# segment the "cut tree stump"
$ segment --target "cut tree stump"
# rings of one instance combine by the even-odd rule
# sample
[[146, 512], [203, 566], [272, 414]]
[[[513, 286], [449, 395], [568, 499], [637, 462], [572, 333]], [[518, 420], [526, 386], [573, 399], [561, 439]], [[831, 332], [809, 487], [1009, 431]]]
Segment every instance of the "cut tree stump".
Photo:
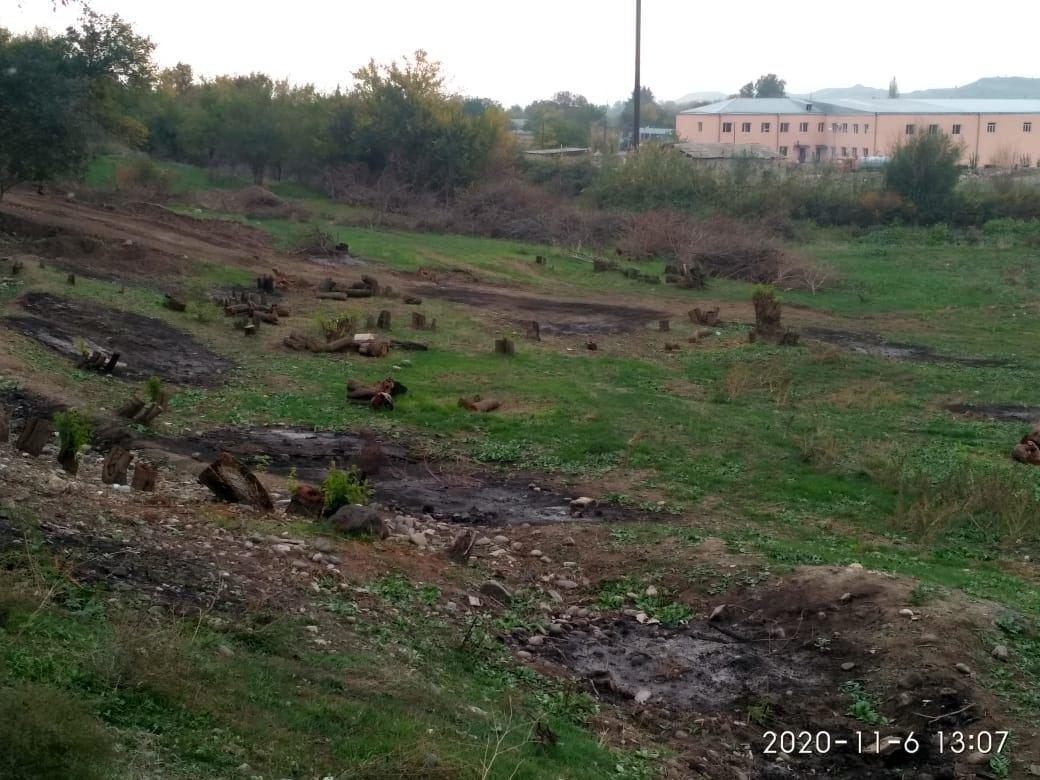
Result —
[[407, 305], [422, 305], [422, 299], [418, 297], [414, 296], [405, 296], [402, 301]]
[[164, 300], [164, 306], [168, 309], [177, 312], [185, 312], [188, 304], [183, 299], [171, 294], [166, 294]]
[[426, 319], [425, 315], [419, 312], [411, 312], [411, 326], [413, 329], [424, 330], [426, 329]]
[[34, 457], [40, 455], [45, 445], [51, 441], [54, 431], [52, 420], [40, 418], [30, 418], [26, 422], [16, 442], [16, 448]]
[[511, 339], [503, 338], [501, 339], [497, 339], [494, 344], [494, 351], [498, 354], [511, 356], [515, 354], [515, 346]]
[[147, 426], [159, 416], [165, 408], [158, 403], [152, 403], [142, 408], [133, 418], [133, 421]]
[[146, 407], [146, 402], [134, 396], [121, 406], [117, 411], [118, 416], [129, 419], [133, 419]]
[[274, 276], [268, 275], [259, 276], [256, 281], [258, 290], [262, 292], [274, 294], [275, 290], [275, 280]]
[[540, 341], [540, 323], [536, 320], [531, 320], [529, 321], [525, 321], [523, 325], [525, 334], [529, 338], [535, 341]]
[[391, 312], [388, 310], [381, 310], [378, 316], [376, 325], [379, 330], [391, 330]]
[[254, 321], [248, 322], [244, 325], [243, 329], [245, 336], [253, 336], [257, 335], [259, 329], [257, 323]]
[[287, 514], [316, 520], [321, 518], [324, 510], [324, 494], [320, 489], [309, 485], [298, 485], [286, 510]]
[[658, 327], [660, 332], [670, 332], [670, 323], [668, 319], [659, 320]]
[[127, 472], [133, 457], [132, 453], [121, 447], [116, 446], [109, 452], [102, 466], [102, 483], [107, 484], [116, 484], [123, 485], [127, 484]]
[[230, 503], [244, 503], [265, 510], [273, 510], [273, 504], [267, 490], [251, 471], [228, 453], [222, 452], [216, 461], [209, 465], [198, 477], [198, 481], [213, 492], [217, 498]]
[[118, 364], [120, 353], [115, 352], [108, 354], [98, 350], [92, 350], [89, 355], [82, 357], [77, 363], [77, 368], [95, 371], [102, 373], [111, 374], [115, 369]]
[[714, 327], [720, 324], [719, 311], [718, 307], [711, 309], [703, 310], [698, 307], [689, 312], [690, 321], [696, 324], [710, 326]]
[[76, 283], [76, 278], [75, 274], [71, 273], [69, 273], [67, 277], [67, 284], [71, 285], [75, 285]]
[[135, 465], [131, 484], [131, 488], [136, 491], [149, 492], [154, 491], [157, 480], [158, 472], [156, 468], [147, 462], [142, 461], [138, 461]]
[[0, 445], [5, 445], [8, 443], [10, 436], [10, 414], [6, 409], [0, 408]]

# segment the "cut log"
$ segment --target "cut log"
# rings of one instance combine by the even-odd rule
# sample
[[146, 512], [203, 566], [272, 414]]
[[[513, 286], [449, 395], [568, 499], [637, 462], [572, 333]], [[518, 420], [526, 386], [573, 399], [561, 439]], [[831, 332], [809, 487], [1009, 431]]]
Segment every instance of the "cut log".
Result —
[[288, 307], [282, 304], [275, 304], [272, 308], [273, 312], [279, 317], [290, 317], [290, 311]]
[[381, 289], [381, 286], [377, 279], [368, 275], [363, 275], [361, 281], [365, 288], [369, 289], [373, 295], [378, 295]]
[[494, 344], [494, 349], [497, 354], [507, 355], [511, 356], [515, 354], [515, 346], [511, 339], [503, 338], [501, 339], [497, 339]]
[[10, 436], [10, 413], [5, 408], [0, 408], [0, 445], [5, 445], [8, 443]]
[[414, 296], [405, 296], [402, 301], [407, 305], [422, 305], [422, 299], [418, 297]]
[[134, 416], [133, 421], [146, 426], [151, 424], [163, 411], [163, 407], [157, 403], [153, 403], [145, 406]]
[[673, 342], [669, 342], [664, 344], [664, 350], [668, 352], [679, 351], [681, 348], [679, 344]]
[[232, 304], [225, 306], [224, 311], [226, 316], [234, 316], [248, 313], [251, 308], [251, 304], [247, 303], [239, 303], [235, 304]]
[[41, 418], [30, 418], [26, 422], [16, 442], [16, 448], [34, 457], [40, 455], [45, 445], [51, 441], [54, 431], [52, 420]]
[[301, 351], [321, 352], [325, 346], [320, 344], [314, 339], [308, 336], [293, 331], [283, 341], [283, 345], [290, 349]]
[[374, 385], [364, 385], [354, 379], [348, 379], [347, 386], [347, 400], [362, 402], [369, 402], [376, 396], [380, 394], [387, 394], [393, 397], [402, 395], [407, 392], [407, 388], [402, 384], [389, 377]]
[[319, 291], [317, 294], [317, 298], [321, 299], [330, 300], [347, 301], [349, 296], [345, 292], [331, 291]]
[[322, 516], [324, 509], [324, 493], [319, 489], [309, 485], [298, 485], [286, 510], [287, 514], [317, 520]]
[[456, 535], [446, 552], [449, 559], [454, 562], [459, 564], [463, 564], [467, 563], [472, 553], [476, 540], [476, 534], [471, 530], [467, 529]]
[[391, 311], [383, 309], [379, 313], [376, 325], [379, 330], [391, 330]]
[[138, 461], [135, 465], [131, 484], [131, 488], [136, 491], [149, 492], [154, 491], [158, 475], [157, 469], [149, 463], [142, 461]]
[[480, 395], [467, 398], [464, 397], [459, 399], [458, 404], [461, 407], [471, 411], [485, 413], [496, 410], [501, 407], [501, 401], [494, 399], [483, 399]]
[[254, 321], [258, 321], [276, 325], [279, 323], [278, 315], [272, 311], [268, 312], [258, 309], [254, 309], [253, 312]]
[[696, 324], [710, 326], [714, 327], [720, 324], [719, 311], [718, 307], [711, 309], [703, 310], [698, 307], [689, 312], [690, 321]]
[[409, 351], [428, 351], [429, 347], [427, 344], [419, 342], [404, 340], [392, 339], [389, 344], [394, 348]]
[[164, 300], [164, 305], [167, 309], [178, 312], [184, 312], [187, 307], [187, 303], [182, 299], [171, 294], [166, 294]]
[[127, 472], [133, 457], [132, 453], [121, 447], [116, 446], [109, 452], [102, 466], [102, 483], [107, 484], [116, 484], [123, 485], [127, 484]]
[[375, 358], [382, 358], [387, 356], [390, 350], [390, 342], [383, 340], [373, 340], [360, 343], [358, 346], [358, 353], [363, 356]]
[[222, 452], [218, 459], [204, 469], [198, 479], [200, 483], [212, 491], [218, 499], [231, 503], [244, 503], [265, 510], [271, 510], [274, 506], [265, 487], [250, 470], [228, 453]]

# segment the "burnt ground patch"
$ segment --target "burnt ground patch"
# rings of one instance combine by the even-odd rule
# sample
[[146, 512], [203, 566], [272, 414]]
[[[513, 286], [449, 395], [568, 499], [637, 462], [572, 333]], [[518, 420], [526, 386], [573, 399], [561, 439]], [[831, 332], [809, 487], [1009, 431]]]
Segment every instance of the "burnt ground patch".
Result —
[[[293, 469], [300, 480], [316, 484], [322, 483], [333, 459], [340, 468], [356, 465], [369, 476], [375, 500], [392, 508], [411, 513], [427, 513], [444, 520], [489, 524], [547, 523], [572, 521], [568, 497], [547, 489], [534, 490], [529, 479], [510, 478], [497, 474], [464, 471], [454, 464], [436, 463], [414, 456], [399, 445], [375, 441], [372, 437], [349, 432], [320, 432], [291, 428], [267, 428], [215, 429], [195, 437], [151, 439], [136, 442], [135, 446], [195, 457], [208, 463], [224, 450], [250, 466], [285, 476]], [[591, 519], [623, 520], [641, 517], [637, 512], [607, 505]]]
[[524, 315], [518, 319], [537, 320], [542, 333], [557, 335], [585, 335], [626, 333], [635, 330], [663, 317], [662, 313], [648, 308], [608, 303], [533, 297], [453, 285], [428, 285], [413, 286], [412, 291], [419, 296], [445, 299], [453, 302], [510, 314], [517, 313]]
[[160, 320], [102, 306], [86, 301], [63, 298], [49, 293], [31, 292], [21, 297], [18, 302], [25, 313], [10, 315], [4, 319], [8, 327], [73, 360], [81, 357], [76, 339], [82, 339], [88, 348], [120, 353], [120, 364], [115, 373], [126, 378], [140, 380], [155, 375], [172, 384], [211, 387], [221, 384], [233, 364], [195, 341], [192, 337]]
[[951, 364], [978, 367], [996, 367], [1011, 365], [1006, 361], [997, 359], [946, 355], [938, 353], [931, 347], [891, 341], [878, 334], [863, 332], [844, 331], [817, 327], [809, 327], [804, 330], [806, 336], [838, 346], [851, 352], [894, 360], [922, 363], [939, 364]]
[[1007, 404], [952, 404], [945, 407], [950, 412], [974, 418], [996, 421], [1031, 424], [1040, 420], [1040, 406], [1034, 406]]

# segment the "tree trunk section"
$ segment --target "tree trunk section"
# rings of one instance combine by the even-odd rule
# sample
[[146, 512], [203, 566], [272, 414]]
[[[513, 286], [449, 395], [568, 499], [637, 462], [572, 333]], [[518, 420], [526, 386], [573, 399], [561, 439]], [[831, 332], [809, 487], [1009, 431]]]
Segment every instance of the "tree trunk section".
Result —
[[45, 445], [50, 442], [54, 432], [54, 426], [50, 420], [39, 418], [30, 418], [26, 423], [17, 440], [16, 445], [17, 449], [35, 457], [40, 455]]
[[10, 413], [5, 409], [0, 408], [0, 444], [7, 444], [10, 437]]
[[132, 489], [137, 491], [148, 492], [154, 491], [157, 480], [158, 473], [156, 468], [150, 464], [139, 460], [135, 465], [131, 485]]
[[102, 466], [102, 483], [107, 484], [116, 484], [123, 485], [127, 484], [127, 471], [134, 456], [124, 448], [116, 446], [108, 454]]
[[504, 339], [497, 339], [494, 346], [496, 354], [499, 354], [511, 356], [515, 354], [515, 346], [511, 339], [502, 338]]
[[217, 460], [208, 466], [199, 476], [198, 481], [212, 491], [218, 499], [231, 503], [244, 503], [265, 510], [273, 510], [273, 504], [267, 490], [252, 472], [228, 453], [221, 453]]

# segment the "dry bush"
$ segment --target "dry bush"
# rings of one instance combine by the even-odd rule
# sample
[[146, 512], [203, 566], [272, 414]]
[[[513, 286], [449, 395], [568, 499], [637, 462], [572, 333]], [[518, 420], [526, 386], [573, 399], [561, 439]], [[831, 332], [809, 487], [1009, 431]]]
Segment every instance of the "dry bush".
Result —
[[834, 468], [842, 464], [848, 453], [846, 441], [832, 433], [817, 429], [811, 433], [793, 436], [792, 438], [799, 451], [800, 458], [804, 462], [817, 467]]
[[832, 364], [841, 361], [845, 354], [840, 348], [835, 345], [824, 342], [811, 342], [809, 345], [809, 361], [815, 364]]
[[671, 260], [679, 257], [683, 249], [691, 243], [691, 219], [671, 211], [658, 210], [633, 215], [628, 219], [623, 232], [616, 244], [617, 250], [627, 257], [636, 260], [648, 260], [661, 258]]
[[852, 381], [828, 396], [827, 400], [837, 408], [845, 410], [854, 409], [870, 411], [898, 404], [903, 400], [904, 396], [890, 389], [886, 383], [875, 379], [871, 380]]
[[157, 626], [153, 622], [117, 623], [112, 643], [98, 649], [93, 661], [99, 673], [113, 688], [142, 691], [154, 697], [173, 702], [192, 698], [197, 692], [196, 676], [188, 658], [189, 642], [174, 626]]
[[764, 361], [744, 362], [733, 365], [723, 377], [721, 385], [722, 395], [728, 400], [733, 401], [764, 390], [778, 406], [785, 406], [789, 403], [794, 379], [790, 370], [777, 358]]

